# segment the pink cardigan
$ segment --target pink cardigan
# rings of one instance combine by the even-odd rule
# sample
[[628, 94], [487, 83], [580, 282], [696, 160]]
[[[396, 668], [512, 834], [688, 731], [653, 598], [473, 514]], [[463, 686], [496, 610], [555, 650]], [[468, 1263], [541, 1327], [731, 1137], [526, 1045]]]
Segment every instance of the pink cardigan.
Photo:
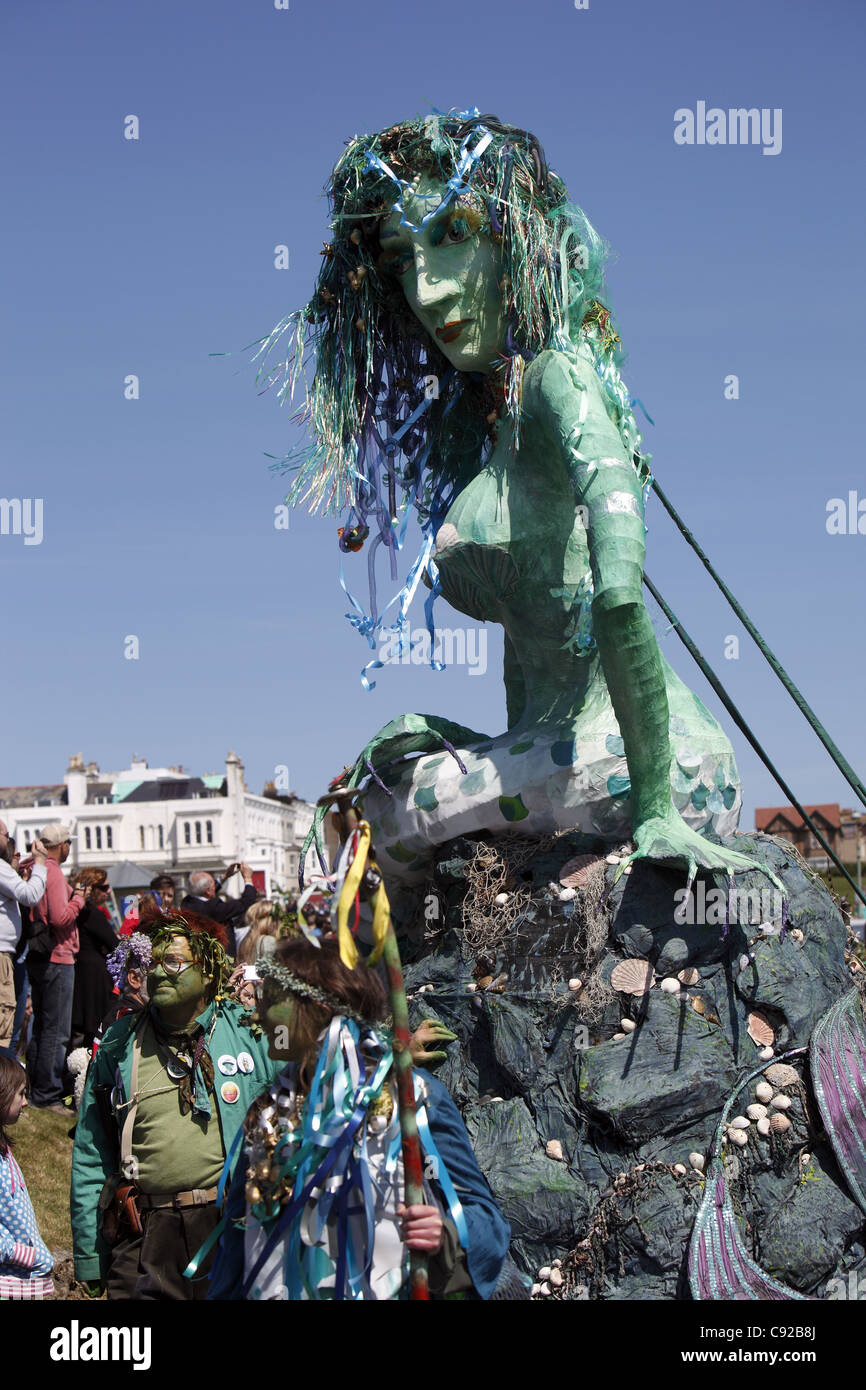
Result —
[[50, 926], [54, 944], [50, 958], [51, 963], [74, 964], [79, 948], [79, 936], [76, 924], [78, 915], [84, 904], [83, 894], [73, 892], [56, 860], [46, 859], [47, 880], [45, 893], [33, 910], [36, 915]]

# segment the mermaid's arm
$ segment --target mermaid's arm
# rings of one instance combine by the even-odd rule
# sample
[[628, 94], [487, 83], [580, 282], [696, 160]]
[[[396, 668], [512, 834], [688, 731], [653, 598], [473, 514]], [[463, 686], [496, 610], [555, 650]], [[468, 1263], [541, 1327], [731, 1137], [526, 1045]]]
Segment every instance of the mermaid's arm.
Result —
[[577, 504], [584, 508], [594, 592], [592, 611], [594, 633], [605, 678], [623, 739], [631, 782], [633, 824], [665, 813], [671, 804], [669, 722], [667, 694], [658, 644], [641, 594], [645, 547], [644, 510], [640, 482], [604, 406], [600, 385], [592, 366], [551, 351], [532, 364], [532, 390], [526, 405], [554, 437], [557, 451], [567, 467]]
[[548, 433], [569, 474], [577, 504], [584, 509], [594, 590], [592, 617], [601, 664], [622, 737], [630, 776], [633, 837], [638, 848], [632, 858], [673, 859], [687, 864], [691, 875], [701, 866], [732, 871], [754, 867], [745, 856], [714, 846], [686, 825], [673, 804], [670, 786], [671, 757], [668, 701], [659, 647], [641, 594], [645, 548], [644, 511], [640, 481], [604, 404], [601, 385], [590, 363], [555, 352], [540, 354], [528, 371], [523, 405]]

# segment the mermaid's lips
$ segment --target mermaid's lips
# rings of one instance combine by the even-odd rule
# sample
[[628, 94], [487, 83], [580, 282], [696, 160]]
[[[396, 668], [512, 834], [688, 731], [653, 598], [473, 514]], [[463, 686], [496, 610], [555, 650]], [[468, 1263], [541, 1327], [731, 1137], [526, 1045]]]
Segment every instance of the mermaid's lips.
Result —
[[436, 335], [439, 340], [444, 343], [450, 343], [456, 340], [462, 332], [465, 325], [472, 322], [472, 319], [450, 321], [441, 327], [436, 329]]

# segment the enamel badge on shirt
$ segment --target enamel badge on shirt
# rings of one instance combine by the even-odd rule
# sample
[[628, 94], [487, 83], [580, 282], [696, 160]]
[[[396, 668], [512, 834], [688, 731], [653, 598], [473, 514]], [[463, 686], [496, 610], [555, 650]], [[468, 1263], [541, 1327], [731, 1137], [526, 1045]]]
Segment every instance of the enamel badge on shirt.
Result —
[[240, 1071], [245, 1074], [253, 1073], [255, 1067], [255, 1063], [252, 1055], [247, 1052], [241, 1052], [237, 1058], [237, 1066]]
[[222, 1083], [220, 1094], [223, 1100], [228, 1104], [233, 1104], [237, 1102], [240, 1096], [240, 1089], [235, 1081], [226, 1081]]
[[226, 1076], [231, 1076], [235, 1075], [238, 1069], [238, 1061], [230, 1054], [224, 1054], [219, 1057], [217, 1064], [220, 1073]]

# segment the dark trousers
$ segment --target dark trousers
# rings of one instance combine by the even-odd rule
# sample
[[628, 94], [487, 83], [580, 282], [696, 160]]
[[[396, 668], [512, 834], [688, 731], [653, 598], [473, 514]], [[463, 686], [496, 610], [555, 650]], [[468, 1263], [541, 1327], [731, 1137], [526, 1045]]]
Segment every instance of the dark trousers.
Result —
[[205, 1206], [178, 1208], [159, 1208], [142, 1213], [143, 1235], [122, 1240], [113, 1248], [106, 1283], [108, 1300], [174, 1300], [201, 1301], [206, 1297], [215, 1249], [211, 1250], [201, 1265], [195, 1280], [182, 1278], [183, 1270], [218, 1224], [220, 1213], [215, 1203]]
[[[26, 958], [17, 960], [14, 969], [14, 980], [16, 992], [16, 1012], [13, 1027], [13, 1035], [10, 1055], [16, 1056], [22, 1039], [22, 1034], [25, 1024], [26, 1003], [30, 993], [30, 987], [27, 972]], [[30, 1022], [27, 1026], [28, 1036], [30, 1029]], [[25, 1036], [25, 1051], [27, 1039]]]
[[65, 1092], [66, 1057], [70, 1039], [75, 966], [28, 959], [34, 1019], [33, 1032], [28, 1050], [28, 1068], [31, 1078], [31, 1103], [37, 1106], [60, 1102]]

